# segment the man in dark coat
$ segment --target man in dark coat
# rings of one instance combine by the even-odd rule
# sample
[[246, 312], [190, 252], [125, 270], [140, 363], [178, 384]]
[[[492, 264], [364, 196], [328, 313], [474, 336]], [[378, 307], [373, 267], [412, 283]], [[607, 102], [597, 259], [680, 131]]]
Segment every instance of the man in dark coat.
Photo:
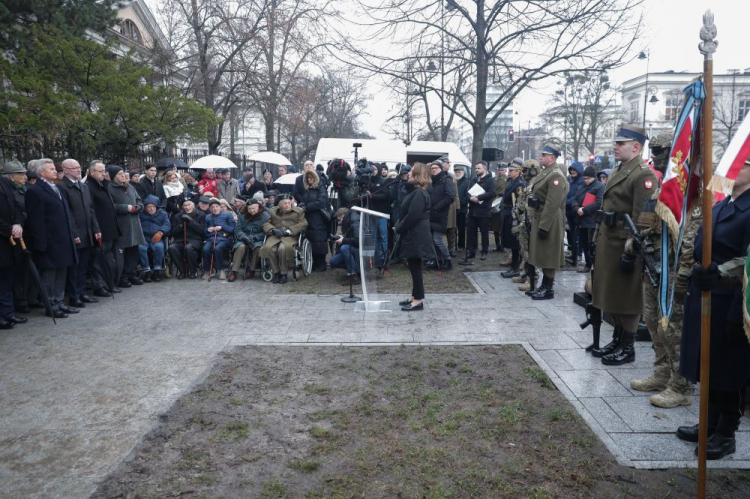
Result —
[[572, 211], [577, 218], [576, 224], [578, 235], [578, 240], [581, 244], [585, 260], [585, 266], [583, 270], [578, 271], [586, 274], [590, 271], [593, 261], [592, 249], [591, 244], [596, 226], [595, 216], [602, 204], [604, 185], [596, 179], [596, 173], [593, 167], [590, 166], [585, 168], [583, 175], [583, 182], [579, 187], [573, 198], [571, 206]]
[[99, 300], [86, 294], [86, 278], [94, 247], [101, 238], [101, 232], [98, 225], [98, 221], [94, 212], [92, 199], [88, 186], [81, 181], [81, 168], [79, 162], [74, 159], [67, 159], [62, 162], [64, 177], [58, 184], [58, 188], [68, 204], [74, 222], [77, 264], [68, 269], [66, 285], [70, 306], [80, 308], [85, 307], [85, 303], [94, 303]]
[[494, 180], [488, 170], [486, 162], [480, 160], [475, 166], [476, 177], [472, 178], [469, 189], [469, 192], [476, 184], [485, 192], [475, 195], [470, 195], [469, 200], [468, 223], [468, 231], [467, 258], [475, 258], [477, 247], [477, 228], [481, 233], [482, 242], [481, 255], [481, 259], [486, 260], [489, 247], [489, 222], [491, 214], [491, 206], [492, 202], [496, 196], [496, 189]]
[[457, 236], [458, 242], [458, 249], [464, 250], [466, 241], [466, 218], [468, 210], [469, 200], [468, 190], [469, 188], [469, 180], [466, 174], [464, 167], [456, 167], [454, 171], [456, 182], [457, 194], [459, 201], [456, 213]]
[[[744, 268], [750, 243], [750, 157], [736, 178], [731, 195], [713, 206], [712, 215], [713, 232], [712, 245], [712, 263], [706, 268], [697, 265], [693, 270], [685, 303], [679, 372], [694, 384], [700, 377], [702, 291], [711, 291], [710, 358], [707, 459], [718, 459], [736, 451], [735, 435], [746, 407], [745, 390], [750, 380], [750, 344], [743, 328], [743, 314], [745, 307], [745, 295], [743, 291]], [[698, 426], [677, 428], [677, 437], [692, 442], [698, 442]], [[703, 227], [695, 237], [694, 256], [696, 261], [700, 261], [703, 247]]]
[[446, 172], [442, 170], [442, 164], [438, 162], [434, 162], [430, 165], [431, 179], [431, 188], [429, 191], [431, 206], [430, 213], [430, 227], [433, 244], [435, 245], [438, 261], [435, 262], [435, 268], [446, 270], [452, 270], [452, 263], [449, 249], [446, 243], [445, 236], [447, 231], [448, 217], [448, 212], [452, 207], [456, 197], [456, 192], [452, 177]]
[[57, 178], [57, 172], [52, 160], [45, 159], [37, 172], [39, 181], [28, 189], [26, 196], [27, 212], [28, 216], [26, 230], [30, 237], [35, 262], [52, 306], [52, 315], [56, 318], [64, 318], [73, 313], [79, 313], [77, 308], [69, 307], [64, 304], [64, 298], [67, 268], [77, 264], [75, 241], [75, 231], [71, 214], [67, 203], [54, 182]]
[[[171, 234], [174, 240], [169, 246], [168, 251], [179, 272], [177, 279], [187, 278], [197, 279], [197, 263], [204, 242], [205, 220], [206, 216], [202, 211], [197, 210], [192, 200], [186, 199], [182, 205], [182, 210], [172, 217], [171, 225], [172, 229]], [[187, 269], [184, 265], [187, 260]]]
[[9, 241], [11, 237], [19, 239], [23, 234], [24, 215], [22, 209], [15, 200], [15, 194], [16, 188], [8, 177], [18, 174], [25, 175], [25, 170], [19, 161], [12, 161], [5, 164], [3, 170], [4, 175], [0, 179], [0, 330], [11, 329], [16, 323], [26, 323], [27, 319], [16, 316], [13, 300], [13, 288], [14, 268], [19, 267], [21, 262], [18, 245], [14, 248]]
[[511, 250], [511, 269], [501, 273], [502, 277], [507, 278], [511, 278], [520, 276], [520, 246], [518, 238], [512, 231], [513, 225], [513, 213], [514, 207], [517, 201], [521, 196], [526, 186], [520, 174], [520, 167], [515, 160], [508, 165], [508, 180], [503, 194], [502, 207], [502, 240], [505, 248]]
[[[115, 251], [116, 243], [121, 234], [116, 211], [108, 190], [109, 181], [105, 180], [105, 166], [100, 160], [93, 160], [88, 167], [86, 184], [91, 196], [93, 209], [101, 234], [101, 239], [96, 243], [101, 245], [99, 249], [93, 249], [103, 253], [102, 263], [107, 266], [109, 275], [114, 277], [116, 273], [116, 260]], [[94, 295], [100, 297], [110, 297], [112, 292], [121, 292], [114, 282], [111, 290], [108, 286], [96, 265], [91, 265], [90, 273], [94, 287]]]
[[568, 169], [568, 177], [569, 189], [567, 194], [565, 207], [568, 226], [566, 233], [571, 254], [571, 257], [567, 260], [574, 269], [577, 266], [580, 249], [578, 246], [578, 216], [573, 207], [573, 202], [579, 188], [583, 183], [583, 178], [584, 168], [582, 163], [578, 162], [573, 162]]
[[[371, 208], [375, 211], [388, 214], [390, 211], [390, 206], [391, 186], [395, 183], [399, 183], [395, 180], [391, 180], [387, 178], [387, 165], [383, 168], [377, 169], [376, 174], [373, 175], [369, 186], [368, 194], [371, 199]], [[377, 250], [375, 256], [375, 267], [382, 268], [386, 259], [389, 245], [388, 220], [383, 217], [377, 217]], [[386, 176], [381, 175], [384, 170], [386, 172]]]
[[165, 193], [162, 181], [156, 178], [157, 174], [157, 169], [155, 165], [147, 165], [144, 174], [135, 186], [137, 192], [141, 200], [145, 199], [149, 195], [155, 195], [159, 200], [161, 206], [165, 206], [166, 200], [166, 193]]

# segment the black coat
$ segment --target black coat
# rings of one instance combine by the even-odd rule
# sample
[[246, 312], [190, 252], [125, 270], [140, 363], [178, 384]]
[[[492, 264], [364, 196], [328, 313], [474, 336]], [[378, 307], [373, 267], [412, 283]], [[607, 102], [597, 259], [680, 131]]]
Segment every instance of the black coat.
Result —
[[261, 192], [265, 195], [267, 191], [266, 186], [262, 181], [255, 180], [251, 185], [247, 181], [243, 186], [243, 190], [242, 188], [241, 194], [248, 197], [252, 197], [257, 192]]
[[40, 179], [27, 190], [26, 198], [28, 219], [26, 224], [25, 231], [30, 237], [36, 265], [40, 269], [50, 269], [71, 266], [77, 264], [77, 256], [74, 243], [75, 231], [71, 213], [65, 198], [57, 195], [52, 188], [44, 180]]
[[152, 182], [144, 175], [134, 186], [140, 198], [144, 199], [149, 195], [154, 195], [159, 198], [160, 207], [165, 207], [166, 195], [163, 187], [162, 180], [156, 179]]
[[446, 172], [442, 171], [436, 175], [432, 176], [432, 183], [429, 192], [431, 205], [430, 214], [430, 228], [435, 231], [444, 233], [447, 231], [448, 213], [456, 198], [456, 189], [451, 176]]
[[185, 240], [184, 228], [187, 223], [187, 242], [191, 244], [194, 248], [198, 249], [202, 247], [204, 241], [205, 221], [206, 216], [202, 211], [195, 209], [192, 214], [188, 215], [191, 219], [190, 222], [183, 221], [181, 217], [185, 212], [179, 212], [172, 216], [171, 223], [172, 228], [170, 235], [174, 238], [175, 242], [183, 243]]
[[11, 183], [7, 177], [0, 177], [0, 268], [7, 267], [20, 262], [20, 249], [18, 245], [14, 249], [9, 240], [13, 225], [23, 225], [23, 213], [17, 204], [14, 200], [14, 190], [18, 190]]
[[394, 184], [398, 184], [398, 180], [385, 178], [379, 176], [373, 178], [370, 185], [371, 199], [372, 203], [371, 206], [373, 210], [383, 213], [390, 214], [391, 198], [391, 190]]
[[101, 184], [92, 177], [88, 177], [86, 182], [92, 201], [93, 208], [102, 237], [102, 242], [115, 241], [121, 236], [121, 232], [114, 204], [110, 196], [108, 188], [108, 181], [105, 181]]
[[471, 189], [477, 183], [483, 188], [485, 192], [478, 196], [479, 202], [475, 203], [470, 201], [468, 202], [469, 208], [469, 216], [472, 216], [480, 218], [491, 218], [491, 208], [492, 202], [496, 196], [496, 186], [495, 181], [491, 174], [488, 172], [481, 180], [476, 177], [471, 178], [469, 189]]
[[325, 255], [328, 251], [328, 246], [327, 244], [329, 232], [329, 222], [323, 215], [321, 210], [328, 208], [328, 196], [325, 186], [319, 183], [317, 187], [310, 186], [302, 191], [298, 206], [304, 210], [306, 219], [308, 223], [305, 233], [307, 238], [311, 244], [312, 253]]
[[100, 231], [91, 196], [90, 190], [87, 184], [82, 182], [78, 182], [78, 187], [68, 178], [64, 177], [57, 185], [61, 193], [66, 200], [70, 209], [73, 219], [76, 237], [80, 238], [80, 243], [75, 247], [80, 248], [87, 248], [95, 245], [95, 241], [94, 234], [99, 233]]
[[[743, 295], [741, 287], [734, 289], [714, 289], [711, 294], [711, 321], [710, 386], [727, 390], [739, 390], [750, 377], [750, 344], [743, 330]], [[734, 258], [745, 256], [750, 242], [750, 191], [746, 191], [731, 204], [727, 198], [714, 206], [712, 212], [713, 228], [712, 261], [720, 265]], [[685, 300], [683, 326], [681, 342], [680, 373], [693, 382], [699, 382], [699, 373], [701, 334], [701, 291], [691, 282]], [[702, 258], [703, 230], [702, 226], [695, 238], [694, 257], [699, 263]]]
[[457, 187], [459, 199], [459, 213], [465, 213], [468, 211], [469, 197], [468, 193], [469, 185], [469, 179], [465, 176], [457, 181]]
[[399, 180], [391, 186], [389, 196], [392, 205], [391, 216], [392, 225], [395, 226], [401, 217], [401, 205], [408, 193], [406, 189], [408, 182], [405, 180]]
[[360, 213], [353, 210], [349, 210], [341, 222], [341, 234], [343, 238], [341, 245], [348, 245], [354, 248], [359, 248], [359, 235]]
[[431, 206], [430, 197], [425, 189], [417, 189], [410, 185], [406, 189], [410, 191], [400, 206], [401, 218], [395, 227], [395, 232], [401, 236], [399, 254], [404, 258], [420, 258], [424, 260], [432, 260], [436, 259], [430, 228], [430, 214]]
[[[597, 225], [595, 214], [601, 207], [605, 185], [595, 179], [588, 187], [585, 183], [581, 183], [572, 201], [572, 209], [576, 216], [579, 228], [595, 229]], [[595, 197], [595, 201], [583, 207], [584, 199], [589, 192]], [[581, 216], [577, 215], [577, 210], [582, 207], [585, 215]]]

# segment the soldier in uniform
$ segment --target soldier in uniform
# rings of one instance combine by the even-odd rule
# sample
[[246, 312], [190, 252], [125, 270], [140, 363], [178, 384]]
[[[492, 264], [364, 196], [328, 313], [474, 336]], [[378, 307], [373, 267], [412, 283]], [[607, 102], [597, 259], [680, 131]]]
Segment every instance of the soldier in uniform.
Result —
[[[499, 252], [504, 250], [504, 241], [501, 236], [503, 231], [502, 226], [503, 221], [502, 214], [502, 203], [492, 208], [489, 229], [494, 234], [495, 250]], [[502, 198], [508, 181], [508, 165], [502, 164], [498, 164], [495, 180], [496, 192], [496, 198]], [[507, 262], [505, 262], [500, 265], [507, 264]]]
[[521, 177], [526, 185], [516, 202], [513, 213], [514, 221], [514, 225], [512, 231], [518, 238], [522, 258], [525, 263], [524, 275], [514, 278], [514, 282], [521, 283], [519, 290], [529, 294], [535, 290], [536, 276], [536, 269], [528, 262], [529, 254], [529, 239], [531, 223], [527, 208], [527, 200], [530, 190], [530, 183], [540, 170], [541, 166], [537, 160], [528, 160], [523, 163]]
[[530, 195], [527, 199], [527, 205], [530, 209], [532, 224], [529, 245], [529, 263], [537, 268], [541, 268], [543, 273], [543, 280], [541, 286], [529, 294], [533, 300], [543, 300], [555, 298], [553, 290], [555, 271], [564, 266], [564, 207], [569, 185], [556, 161], [560, 155], [560, 151], [556, 146], [546, 145], [542, 151], [540, 161], [543, 170], [533, 180], [530, 187]]
[[513, 209], [524, 191], [526, 184], [520, 176], [520, 167], [523, 163], [522, 158], [515, 158], [509, 165], [509, 178], [503, 195], [502, 208], [502, 240], [506, 248], [511, 250], [512, 257], [510, 270], [500, 273], [503, 278], [512, 278], [520, 276], [520, 247], [517, 235], [512, 233], [513, 223]]
[[[674, 284], [673, 309], [668, 323], [665, 328], [660, 319], [658, 288], [654, 288], [645, 278], [643, 284], [644, 306], [644, 319], [651, 335], [655, 358], [652, 374], [646, 378], [632, 380], [630, 384], [632, 389], [640, 391], [660, 391], [649, 398], [650, 402], [657, 407], [668, 408], [692, 404], [693, 385], [678, 372], [684, 300], [687, 290], [687, 281], [694, 263], [693, 254], [693, 241], [702, 221], [700, 201], [696, 201], [695, 206], [686, 224], [683, 236], [680, 257], [676, 274], [670, 272], [669, 282]], [[661, 248], [662, 238], [662, 224], [654, 210], [661, 189], [656, 189], [650, 201], [646, 202], [636, 223], [642, 237], [654, 250], [654, 258], [657, 262], [661, 260], [661, 252], [667, 248]], [[664, 173], [667, 166], [672, 139], [671, 134], [660, 134], [649, 141], [655, 169]], [[674, 262], [674, 249], [670, 244], [668, 262]]]
[[641, 156], [643, 146], [647, 138], [645, 129], [623, 123], [615, 139], [614, 154], [619, 164], [612, 172], [603, 195], [601, 219], [596, 232], [596, 258], [593, 270], [593, 306], [612, 315], [615, 325], [613, 340], [602, 348], [593, 350], [592, 354], [601, 358], [604, 365], [619, 365], [635, 361], [634, 340], [643, 307], [641, 272], [641, 262], [633, 255], [626, 251], [626, 244], [631, 235], [625, 224], [625, 214], [630, 215], [633, 220], [637, 220], [645, 201], [651, 197], [658, 186], [656, 177], [649, 167], [643, 163]]

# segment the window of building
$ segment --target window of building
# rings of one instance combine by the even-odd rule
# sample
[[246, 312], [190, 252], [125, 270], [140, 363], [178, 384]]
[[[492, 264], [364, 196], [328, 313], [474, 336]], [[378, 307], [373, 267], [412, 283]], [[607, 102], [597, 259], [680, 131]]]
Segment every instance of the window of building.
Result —
[[676, 121], [679, 113], [682, 102], [682, 98], [681, 94], [666, 94], [665, 97], [665, 121]]
[[120, 31], [122, 35], [131, 40], [137, 43], [142, 44], [142, 38], [139, 30], [137, 26], [130, 20], [125, 20], [121, 25]]
[[630, 123], [636, 123], [640, 121], [639, 101], [631, 101], [630, 104], [629, 115], [629, 119]]
[[743, 96], [739, 98], [738, 117], [738, 121], [742, 122], [750, 111], [750, 96]]

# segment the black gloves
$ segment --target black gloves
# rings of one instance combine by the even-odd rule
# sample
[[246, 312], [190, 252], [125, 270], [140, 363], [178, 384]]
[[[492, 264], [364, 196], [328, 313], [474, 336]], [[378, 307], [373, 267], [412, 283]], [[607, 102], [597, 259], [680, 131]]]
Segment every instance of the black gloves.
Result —
[[192, 219], [189, 215], [185, 214], [182, 214], [180, 218], [182, 221], [187, 222], [191, 222], [192, 220]]
[[543, 229], [539, 228], [538, 231], [538, 235], [539, 239], [544, 240], [546, 240], [548, 237], [549, 236], [549, 232]]
[[277, 238], [281, 238], [284, 237], [285, 233], [283, 230], [279, 229], [273, 229], [273, 235], [277, 237]]
[[709, 291], [717, 287], [720, 277], [718, 266], [715, 262], [711, 262], [707, 268], [702, 267], [700, 265], [693, 267], [691, 274], [691, 280], [701, 291]]
[[620, 257], [620, 268], [622, 272], [627, 274], [632, 273], [635, 269], [636, 260], [636, 256], [626, 253], [622, 253]]

